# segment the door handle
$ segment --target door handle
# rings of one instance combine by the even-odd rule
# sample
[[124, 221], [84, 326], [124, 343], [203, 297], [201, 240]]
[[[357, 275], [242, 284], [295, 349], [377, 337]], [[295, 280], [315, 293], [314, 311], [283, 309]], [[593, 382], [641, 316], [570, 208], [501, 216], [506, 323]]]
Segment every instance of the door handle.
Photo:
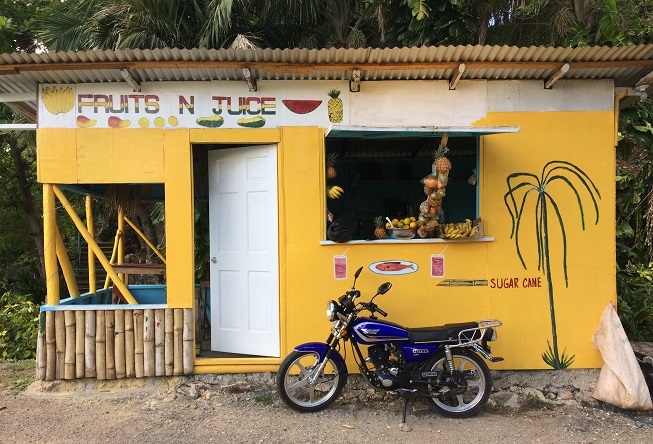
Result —
[[210, 259], [211, 263], [216, 264], [217, 262], [217, 258], [215, 257], [213, 257]]

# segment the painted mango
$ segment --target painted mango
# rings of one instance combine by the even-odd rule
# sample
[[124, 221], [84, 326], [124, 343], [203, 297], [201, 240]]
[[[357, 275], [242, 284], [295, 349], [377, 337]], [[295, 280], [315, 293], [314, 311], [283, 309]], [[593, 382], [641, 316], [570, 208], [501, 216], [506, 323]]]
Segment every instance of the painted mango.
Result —
[[76, 123], [78, 127], [86, 128], [95, 126], [97, 122], [95, 119], [91, 119], [85, 116], [82, 115], [78, 115], [76, 119]]
[[216, 128], [222, 126], [224, 122], [224, 118], [219, 115], [214, 115], [209, 117], [200, 117], [196, 119], [196, 123], [201, 126], [212, 128]]
[[251, 128], [259, 128], [264, 126], [266, 122], [264, 117], [259, 116], [254, 116], [256, 117], [248, 118], [242, 118], [238, 120], [236, 122], [239, 126]]
[[128, 120], [125, 120], [115, 116], [110, 116], [108, 119], [108, 126], [112, 128], [122, 128], [127, 127], [132, 123]]

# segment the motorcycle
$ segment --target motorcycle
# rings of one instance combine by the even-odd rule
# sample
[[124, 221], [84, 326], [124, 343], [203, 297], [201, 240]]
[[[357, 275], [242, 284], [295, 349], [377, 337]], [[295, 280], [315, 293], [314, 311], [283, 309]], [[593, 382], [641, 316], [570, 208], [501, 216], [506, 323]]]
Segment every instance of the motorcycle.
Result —
[[[328, 302], [326, 312], [328, 320], [333, 323], [327, 342], [311, 342], [296, 346], [279, 367], [276, 384], [280, 398], [290, 408], [300, 412], [313, 412], [325, 409], [338, 398], [347, 381], [348, 370], [340, 350], [341, 341], [349, 342], [361, 374], [371, 386], [403, 398], [403, 424], [405, 424], [408, 403], [411, 396], [421, 396], [428, 405], [443, 416], [455, 418], [465, 418], [475, 415], [488, 400], [492, 386], [490, 370], [481, 357], [491, 362], [498, 362], [504, 359], [492, 356], [488, 343], [497, 339], [496, 328], [502, 325], [500, 321], [491, 319], [421, 328], [406, 328], [394, 323], [377, 319], [376, 313], [386, 318], [387, 314], [373, 302], [375, 298], [388, 292], [393, 285], [389, 282], [383, 283], [369, 302], [357, 302], [362, 293], [354, 287], [363, 267], [355, 272], [352, 288], [339, 298]], [[367, 345], [367, 358], [363, 356], [360, 345]], [[370, 312], [368, 316], [360, 316], [363, 311]]]

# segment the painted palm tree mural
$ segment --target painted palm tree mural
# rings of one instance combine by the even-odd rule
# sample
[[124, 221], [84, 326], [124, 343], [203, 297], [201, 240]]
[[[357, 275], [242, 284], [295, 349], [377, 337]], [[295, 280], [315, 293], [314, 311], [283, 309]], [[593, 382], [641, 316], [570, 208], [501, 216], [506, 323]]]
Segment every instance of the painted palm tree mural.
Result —
[[559, 355], [554, 299], [554, 291], [551, 264], [549, 231], [556, 223], [560, 228], [562, 246], [562, 270], [564, 274], [565, 287], [568, 287], [567, 252], [567, 235], [562, 210], [551, 191], [561, 191], [560, 187], [551, 188], [551, 184], [558, 183], [569, 189], [575, 197], [580, 211], [581, 227], [585, 230], [585, 202], [592, 201], [596, 225], [599, 219], [599, 210], [597, 200], [601, 198], [598, 188], [585, 172], [570, 162], [555, 160], [549, 162], [544, 166], [540, 178], [531, 173], [517, 172], [506, 177], [508, 191], [503, 197], [512, 221], [511, 239], [514, 239], [518, 257], [526, 270], [527, 266], [520, 245], [521, 228], [525, 226], [524, 221], [528, 218], [534, 217], [535, 236], [538, 258], [538, 269], [544, 273], [547, 281], [552, 333], [552, 342], [547, 341], [547, 348], [542, 357], [545, 363], [556, 369], [563, 369], [572, 364], [574, 357], [566, 354], [566, 349]]

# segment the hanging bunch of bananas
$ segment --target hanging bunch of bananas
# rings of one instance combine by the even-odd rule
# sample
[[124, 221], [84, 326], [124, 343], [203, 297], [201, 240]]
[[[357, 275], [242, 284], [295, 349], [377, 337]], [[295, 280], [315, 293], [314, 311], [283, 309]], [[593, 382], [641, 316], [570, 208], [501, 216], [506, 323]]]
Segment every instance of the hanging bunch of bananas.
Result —
[[42, 90], [43, 96], [43, 102], [47, 110], [51, 113], [55, 115], [69, 112], [74, 106], [75, 99], [73, 89], [69, 87], [63, 88], [51, 87], [47, 87]]
[[448, 239], [456, 239], [466, 237], [471, 237], [477, 235], [479, 231], [478, 225], [472, 225], [472, 221], [466, 218], [465, 222], [445, 224], [442, 228], [442, 237]]
[[327, 194], [329, 198], [334, 199], [338, 199], [344, 192], [343, 188], [342, 188], [338, 186], [329, 186], [327, 189]]

